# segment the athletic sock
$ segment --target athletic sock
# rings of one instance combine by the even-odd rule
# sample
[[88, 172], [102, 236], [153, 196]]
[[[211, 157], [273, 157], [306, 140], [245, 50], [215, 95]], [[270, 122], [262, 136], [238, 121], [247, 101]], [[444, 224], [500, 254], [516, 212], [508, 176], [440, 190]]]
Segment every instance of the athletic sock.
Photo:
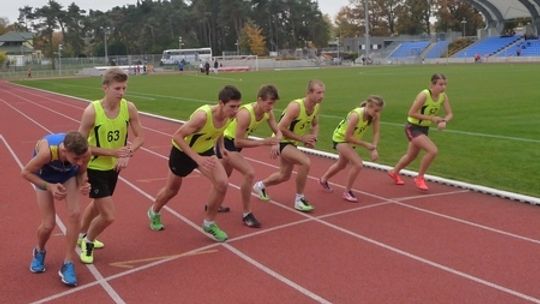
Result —
[[213, 221], [210, 221], [206, 219], [203, 220], [203, 225], [206, 227], [208, 227], [216, 222]]

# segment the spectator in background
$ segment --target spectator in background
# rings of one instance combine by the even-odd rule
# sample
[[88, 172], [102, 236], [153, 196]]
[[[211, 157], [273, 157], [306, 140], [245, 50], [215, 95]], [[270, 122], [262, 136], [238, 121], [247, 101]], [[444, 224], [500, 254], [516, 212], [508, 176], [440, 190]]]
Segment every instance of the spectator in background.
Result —
[[209, 75], [210, 65], [211, 64], [207, 61], [206, 61], [204, 66], [205, 74], [208, 75]]
[[214, 59], [214, 73], [216, 73], [217, 75], [219, 67], [219, 63], [217, 59]]

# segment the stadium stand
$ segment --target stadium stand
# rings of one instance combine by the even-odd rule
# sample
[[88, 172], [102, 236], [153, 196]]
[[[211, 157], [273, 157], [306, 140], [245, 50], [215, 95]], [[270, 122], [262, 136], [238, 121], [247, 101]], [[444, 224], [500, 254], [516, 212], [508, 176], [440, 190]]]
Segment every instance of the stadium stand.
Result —
[[429, 41], [412, 41], [410, 42], [403, 42], [390, 54], [388, 58], [395, 59], [411, 57], [416, 57], [420, 55], [423, 51], [430, 44]]
[[471, 57], [477, 55], [484, 57], [495, 55], [495, 54], [520, 40], [522, 37], [516, 35], [512, 36], [503, 36], [489, 37], [479, 41], [464, 49], [458, 52], [451, 57], [458, 58], [462, 58]]
[[426, 53], [425, 58], [430, 59], [439, 58], [445, 55], [447, 51], [449, 43], [449, 41], [445, 40], [444, 40], [433, 43], [430, 50]]
[[512, 57], [519, 57], [517, 56], [526, 57], [540, 57], [540, 40], [535, 39], [533, 40], [524, 40], [519, 42], [514, 46], [512, 46], [501, 52], [496, 56], [505, 57], [503, 56]]

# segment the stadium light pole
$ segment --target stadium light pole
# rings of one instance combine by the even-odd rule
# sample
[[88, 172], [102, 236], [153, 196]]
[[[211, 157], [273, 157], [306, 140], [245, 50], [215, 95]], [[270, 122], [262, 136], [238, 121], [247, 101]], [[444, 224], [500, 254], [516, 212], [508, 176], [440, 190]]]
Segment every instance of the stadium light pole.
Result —
[[179, 49], [182, 49], [183, 43], [183, 41], [182, 36], [179, 36]]
[[337, 57], [339, 63], [340, 60], [340, 44], [341, 34], [341, 30], [342, 29], [338, 28], [338, 32], [337, 45]]
[[61, 53], [63, 49], [63, 45], [61, 42], [58, 46], [58, 67], [59, 67], [58, 71], [60, 76], [61, 76]]
[[460, 23], [463, 25], [463, 31], [462, 36], [465, 37], [466, 31], [466, 26], [467, 22], [465, 18], [464, 17]]
[[369, 52], [370, 47], [369, 30], [369, 15], [368, 0], [364, 0], [364, 6], [365, 30], [365, 52], [366, 62], [368, 62]]
[[110, 33], [110, 29], [111, 28], [108, 27], [104, 28], [104, 33], [103, 31], [104, 37], [104, 46], [105, 64], [108, 65], [109, 65], [108, 54], [107, 37]]
[[239, 55], [239, 40], [237, 39], [235, 43], [235, 44], [237, 51], [237, 55]]

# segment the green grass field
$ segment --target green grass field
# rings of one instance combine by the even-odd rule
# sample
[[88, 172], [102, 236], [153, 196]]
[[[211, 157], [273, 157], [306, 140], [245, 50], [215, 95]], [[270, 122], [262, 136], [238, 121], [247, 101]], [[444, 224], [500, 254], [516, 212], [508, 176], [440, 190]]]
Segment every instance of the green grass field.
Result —
[[[428, 171], [430, 174], [540, 197], [540, 92], [538, 84], [539, 65], [527, 64], [480, 64], [475, 65], [439, 65], [339, 68], [289, 71], [268, 71], [214, 75], [178, 74], [139, 76], [130, 78], [127, 98], [135, 103], [140, 110], [179, 119], [186, 119], [194, 109], [202, 104], [216, 102], [219, 89], [226, 84], [236, 85], [242, 92], [244, 102], [254, 101], [258, 86], [265, 83], [273, 83], [279, 88], [281, 99], [277, 105], [276, 114], [292, 99], [302, 97], [308, 80], [315, 78], [324, 80], [327, 90], [321, 113], [321, 127], [318, 148], [331, 152], [331, 133], [342, 117], [369, 94], [382, 95], [387, 103], [382, 115], [381, 142], [379, 146], [380, 163], [393, 165], [406, 150], [407, 144], [403, 129], [407, 111], [417, 93], [428, 86], [431, 75], [436, 72], [445, 73], [449, 81], [447, 92], [454, 112], [454, 119], [442, 133], [432, 129], [429, 135], [439, 147], [439, 155]], [[21, 81], [22, 84], [89, 99], [98, 99], [102, 97], [99, 78], [78, 78], [74, 79]], [[417, 160], [408, 169], [416, 170], [419, 165]], [[363, 157], [367, 158], [367, 151], [360, 151]], [[258, 135], [267, 134], [265, 130]]]

